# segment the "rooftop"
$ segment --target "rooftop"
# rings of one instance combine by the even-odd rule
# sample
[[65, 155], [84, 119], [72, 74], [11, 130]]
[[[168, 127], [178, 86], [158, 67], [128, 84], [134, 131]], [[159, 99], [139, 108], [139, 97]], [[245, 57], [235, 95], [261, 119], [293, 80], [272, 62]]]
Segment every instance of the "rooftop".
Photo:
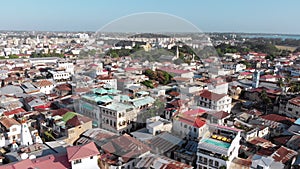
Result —
[[214, 93], [210, 91], [206, 90], [203, 90], [202, 92], [201, 90], [200, 97], [206, 98], [210, 100], [217, 101], [221, 99], [226, 96], [228, 95], [224, 94], [220, 94]]
[[79, 146], [75, 146], [67, 147], [67, 151], [68, 161], [73, 161], [75, 160], [97, 155], [100, 154], [94, 142], [90, 142], [90, 143], [83, 145]]

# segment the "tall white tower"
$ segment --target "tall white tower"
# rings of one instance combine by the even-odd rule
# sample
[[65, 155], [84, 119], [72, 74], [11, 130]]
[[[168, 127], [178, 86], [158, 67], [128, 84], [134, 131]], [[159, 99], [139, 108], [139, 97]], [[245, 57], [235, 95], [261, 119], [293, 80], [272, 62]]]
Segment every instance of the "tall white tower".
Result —
[[21, 145], [28, 146], [33, 144], [32, 137], [29, 130], [28, 126], [25, 120], [22, 120], [21, 133]]
[[179, 49], [177, 45], [176, 52], [176, 59], [179, 59]]

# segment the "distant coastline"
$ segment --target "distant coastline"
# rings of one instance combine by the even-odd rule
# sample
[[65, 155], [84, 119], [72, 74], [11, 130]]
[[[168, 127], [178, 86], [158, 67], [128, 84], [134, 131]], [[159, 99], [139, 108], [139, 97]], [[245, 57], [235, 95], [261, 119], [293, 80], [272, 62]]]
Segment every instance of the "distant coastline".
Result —
[[287, 39], [291, 39], [300, 40], [300, 35], [284, 34], [241, 34], [239, 35], [243, 38], [267, 38], [271, 39], [278, 38], [283, 40]]

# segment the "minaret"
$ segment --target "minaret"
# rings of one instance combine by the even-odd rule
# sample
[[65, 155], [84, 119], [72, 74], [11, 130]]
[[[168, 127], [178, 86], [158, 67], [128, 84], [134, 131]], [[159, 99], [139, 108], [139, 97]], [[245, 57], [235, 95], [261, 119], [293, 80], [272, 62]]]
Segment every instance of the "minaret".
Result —
[[179, 57], [179, 49], [177, 45], [176, 52], [176, 59], [180, 58]]
[[40, 42], [38, 34], [36, 40], [37, 38], [37, 44], [41, 43]]
[[21, 145], [28, 146], [33, 144], [32, 138], [27, 124], [26, 121], [27, 120], [22, 120], [21, 133]]

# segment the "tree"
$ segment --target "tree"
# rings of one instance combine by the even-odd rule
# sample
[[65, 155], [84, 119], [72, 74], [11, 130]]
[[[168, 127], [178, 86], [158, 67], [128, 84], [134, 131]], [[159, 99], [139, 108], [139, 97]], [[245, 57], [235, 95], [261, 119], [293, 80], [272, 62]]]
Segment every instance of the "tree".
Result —
[[285, 86], [284, 83], [283, 79], [281, 78], [279, 78], [277, 82], [277, 86], [281, 88], [283, 88]]

